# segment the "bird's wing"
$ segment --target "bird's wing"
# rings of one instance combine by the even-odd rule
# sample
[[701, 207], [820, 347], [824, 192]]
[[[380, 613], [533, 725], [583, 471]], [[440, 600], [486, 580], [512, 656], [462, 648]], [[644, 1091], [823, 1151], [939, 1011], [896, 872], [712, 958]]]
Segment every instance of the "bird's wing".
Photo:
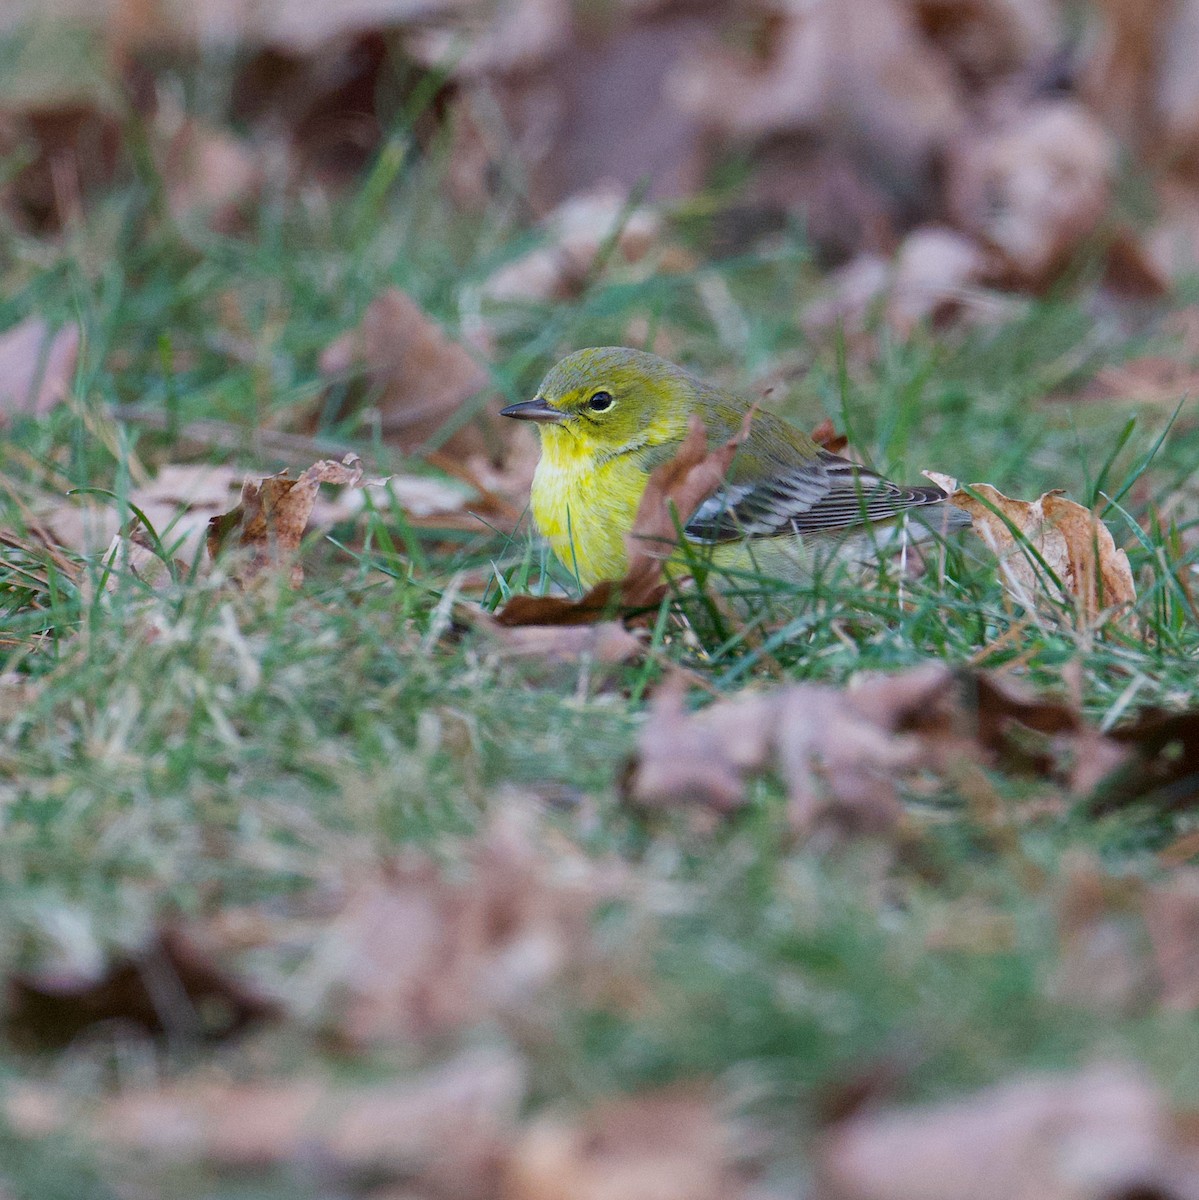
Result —
[[779, 465], [759, 479], [736, 479], [736, 474], [698, 508], [684, 527], [689, 540], [711, 544], [736, 539], [836, 531], [887, 519], [912, 508], [943, 501], [947, 494], [933, 486], [905, 488], [888, 481], [874, 472], [823, 450], [818, 458], [793, 466]]

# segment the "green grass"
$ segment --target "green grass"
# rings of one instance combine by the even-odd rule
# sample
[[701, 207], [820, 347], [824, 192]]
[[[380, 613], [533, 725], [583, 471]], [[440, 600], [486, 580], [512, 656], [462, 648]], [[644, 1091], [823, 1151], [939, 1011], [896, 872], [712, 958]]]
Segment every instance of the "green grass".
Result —
[[[323, 406], [316, 356], [387, 285], [406, 287], [453, 331], [463, 291], [531, 241], [507, 216], [461, 217], [437, 202], [438, 162], [386, 152], [354, 193], [318, 205], [269, 196], [237, 237], [176, 229], [156, 212], [153, 178], [129, 178], [56, 244], [0, 227], [0, 327], [32, 312], [81, 323], [85, 346], [71, 402], [43, 422], [17, 420], [0, 448], [0, 520], [23, 548], [0, 546], [0, 821], [0, 970], [96, 962], [136, 946], [162, 918], [303, 893], [337, 857], [419, 844], [446, 851], [483, 824], [505, 785], [539, 797], [543, 820], [597, 857], [619, 855], [640, 880], [635, 899], [602, 914], [605, 943], [648, 955], [656, 1002], [629, 1013], [568, 1004], [529, 1053], [536, 1100], [578, 1101], [676, 1078], [715, 1078], [729, 1101], [773, 1130], [776, 1169], [791, 1179], [826, 1089], [886, 1061], [900, 1064], [900, 1099], [950, 1094], [1026, 1067], [1066, 1066], [1121, 1052], [1147, 1062], [1170, 1093], [1199, 1099], [1193, 1025], [1163, 1012], [1081, 1014], [1051, 992], [1058, 953], [1052, 905], [1065, 853], [1087, 851], [1118, 872], [1150, 876], [1161, 870], [1152, 852], [1194, 826], [1194, 817], [1132, 810], [1091, 822], [1070, 812], [1014, 823], [1002, 837], [955, 788], [912, 800], [924, 828], [923, 862], [883, 861], [877, 847], [795, 843], [773, 782], [758, 783], [749, 809], [712, 831], [628, 811], [618, 789], [653, 687], [669, 664], [683, 664], [721, 694], [788, 681], [835, 682], [930, 660], [1018, 667], [1041, 690], [1064, 691], [1064, 673], [1081, 666], [1084, 711], [1096, 722], [1196, 704], [1199, 622], [1179, 579], [1196, 576], [1196, 414], [1060, 400], [1101, 366], [1153, 345], [1160, 313], [1148, 313], [1138, 334], [1116, 336], [1088, 313], [1086, 291], [1031, 302], [1026, 316], [995, 328], [881, 339], [877, 356], [845, 359], [837, 344], [809, 342], [793, 319], [819, 283], [802, 240], [633, 285], [603, 271], [577, 300], [497, 311], [496, 392], [520, 399], [561, 352], [625, 339], [631, 321], [659, 330], [691, 366], [748, 389], [780, 363], [804, 364], [768, 401], [806, 427], [830, 414], [877, 468], [914, 480], [927, 467], [1029, 498], [1056, 487], [1087, 503], [1109, 497], [1108, 522], [1134, 562], [1147, 637], [1081, 638], [1064, 626], [1030, 621], [1005, 598], [986, 551], [962, 542], [920, 580], [832, 573], [798, 589], [763, 578], [735, 580], [749, 615], [717, 620], [694, 594], [662, 610], [649, 656], [598, 690], [581, 670], [553, 675], [504, 660], [481, 632], [455, 626], [441, 600], [460, 571], [490, 569], [517, 591], [567, 581], [523, 531], [510, 541], [484, 528], [449, 543], [380, 515], [307, 544], [303, 589], [244, 596], [205, 580], [182, 579], [159, 596], [97, 591], [98, 562], [67, 568], [39, 546], [14, 499], [98, 487], [123, 497], [139, 471], [180, 457], [169, 435], [113, 420], [112, 406], [139, 405], [187, 421], [286, 426]], [[1, 1172], [14, 1196], [107, 1195], [87, 1148], [15, 1141]], [[1003, 949], [935, 950], [928, 939], [970, 901], [1009, 921], [1012, 939]], [[0, 1049], [7, 1075], [58, 1078], [104, 1052], [82, 1044], [66, 1056]], [[702, 276], [718, 276], [735, 302], [745, 340], [733, 344], [703, 303]], [[989, 784], [1010, 805], [1048, 786], [995, 773]], [[320, 431], [387, 457], [349, 417]], [[250, 473], [308, 464], [212, 450]], [[238, 1182], [207, 1180], [186, 1195], [244, 1196]], [[164, 1076], [192, 1061], [156, 1050]]]

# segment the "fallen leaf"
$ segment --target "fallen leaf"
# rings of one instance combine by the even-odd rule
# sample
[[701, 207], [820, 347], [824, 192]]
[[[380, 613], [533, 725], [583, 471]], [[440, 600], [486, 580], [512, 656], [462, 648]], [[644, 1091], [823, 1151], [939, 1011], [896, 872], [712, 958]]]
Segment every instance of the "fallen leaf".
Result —
[[316, 1160], [324, 1171], [346, 1176], [403, 1179], [443, 1197], [493, 1195], [526, 1090], [524, 1065], [508, 1050], [471, 1050], [425, 1071], [383, 1083], [350, 1085], [316, 1075], [238, 1081], [216, 1071], [153, 1089], [128, 1091], [103, 1104], [84, 1127], [114, 1154], [133, 1154], [143, 1163], [187, 1163], [230, 1172], [285, 1167], [308, 1170]]
[[138, 521], [130, 531], [116, 534], [100, 561], [104, 575], [104, 588], [110, 594], [116, 594], [123, 587], [122, 576], [127, 573], [149, 590], [156, 591], [169, 586], [172, 581], [172, 572], [177, 576], [186, 574], [189, 566], [177, 558], [169, 562], [154, 546]]
[[1199, 806], [1199, 711], [1192, 709], [1176, 713], [1145, 712], [1135, 720], [1112, 731], [1111, 739], [1127, 750], [1127, 764], [1108, 776], [1094, 794], [1088, 807], [1092, 814], [1106, 814], [1135, 803], [1149, 804], [1159, 812], [1188, 812]]
[[998, 277], [1017, 286], [1044, 288], [1084, 242], [1095, 234], [1109, 209], [1116, 160], [1115, 143], [1096, 118], [1075, 100], [1053, 100], [1016, 109], [993, 129], [957, 140], [948, 161], [947, 201], [954, 223], [993, 252], [1001, 268]]
[[[486, 301], [547, 301], [566, 298], [579, 294], [603, 254], [619, 265], [642, 264], [636, 279], [647, 278], [672, 261], [651, 253], [663, 235], [662, 218], [645, 206], [630, 207], [626, 198], [610, 189], [571, 197], [542, 222], [545, 243], [497, 270], [478, 287], [479, 298]], [[675, 266], [683, 266], [684, 260], [676, 255]]]
[[931, 226], [914, 231], [905, 238], [898, 250], [887, 302], [886, 317], [889, 325], [902, 336], [907, 336], [921, 323], [944, 324], [975, 304], [981, 303], [984, 295], [980, 285], [987, 275], [989, 261], [981, 248], [971, 239], [950, 229]]
[[1161, 989], [1160, 1002], [1165, 1008], [1190, 1013], [1199, 1010], [1199, 869], [1174, 871], [1165, 883], [1151, 888], [1145, 900], [1144, 919], [1153, 950], [1153, 956]]
[[1099, 1065], [1073, 1075], [1035, 1076], [1014, 1080], [961, 1099], [923, 1107], [863, 1113], [839, 1124], [823, 1140], [818, 1157], [821, 1200], [1014, 1200], [1101, 1200], [1130, 1195], [1191, 1196], [1194, 1192], [1194, 1171], [1176, 1138], [1170, 1112], [1154, 1086], [1138, 1071], [1127, 1066]]
[[210, 557], [215, 559], [228, 547], [248, 552], [241, 563], [235, 567], [233, 577], [243, 586], [288, 566], [291, 586], [298, 587], [303, 581], [303, 568], [295, 559], [322, 482], [357, 488], [362, 483], [362, 466], [356, 456], [349, 454], [342, 463], [326, 460], [316, 463], [294, 480], [289, 479], [286, 471], [255, 483], [247, 481], [243, 486], [240, 504], [231, 511], [211, 518], [208, 523], [207, 545]]
[[604, 1103], [575, 1120], [549, 1115], [537, 1119], [523, 1134], [510, 1156], [500, 1194], [503, 1200], [730, 1200], [746, 1194], [732, 1167], [731, 1133], [717, 1116], [712, 1101], [700, 1091], [676, 1089]]
[[887, 0], [840, 0], [834, 3], [766, 9], [765, 45], [756, 55], [734, 52], [726, 46], [696, 55], [675, 73], [671, 88], [678, 104], [727, 136], [763, 138], [788, 133], [815, 133], [852, 144], [902, 191], [919, 193], [928, 187], [933, 161], [955, 135], [963, 118], [959, 92], [947, 63], [922, 37], [908, 5]]
[[[967, 493], [952, 478], [927, 471], [925, 475], [949, 494], [951, 503], [971, 515], [975, 532], [998, 556], [1004, 584], [1014, 599], [1028, 610], [1052, 610], [1064, 601], [1072, 607], [1080, 624], [1094, 629], [1115, 615], [1127, 615], [1137, 596], [1126, 551], [1116, 548], [1112, 534], [1094, 513], [1057, 492], [1048, 492], [1034, 502], [1011, 499], [987, 483], [971, 484]], [[1057, 578], [1049, 577], [1036, 554]]]
[[271, 999], [221, 965], [202, 943], [180, 928], [166, 927], [152, 936], [135, 952], [108, 962], [103, 956], [72, 963], [49, 964], [38, 970], [9, 976], [5, 1021], [9, 1035], [21, 1043], [59, 1047], [106, 1023], [120, 1022], [185, 1042], [231, 1036], [255, 1021], [276, 1015], [277, 1007]]
[[435, 324], [412, 297], [394, 287], [383, 293], [369, 306], [358, 328], [336, 340], [321, 355], [320, 368], [327, 377], [345, 377], [362, 370], [371, 393], [376, 395], [382, 433], [411, 455], [434, 448], [459, 458], [485, 454], [492, 458], [502, 442], [492, 420], [482, 410], [470, 413], [469, 404], [486, 390], [490, 381], [486, 369]]
[[813, 429], [810, 435], [813, 441], [830, 453], [840, 454], [845, 450], [848, 444], [847, 436], [837, 433], [834, 425], [831, 419], [826, 417], [818, 426]]
[[690, 515], [723, 481], [736, 450], [748, 431], [752, 411], [739, 434], [714, 450], [707, 450], [707, 434], [701, 419], [692, 416], [688, 434], [674, 457], [651, 472], [626, 543], [629, 564], [622, 580], [601, 582], [576, 601], [560, 597], [513, 596], [495, 616], [502, 626], [584, 624], [600, 620], [624, 609], [647, 609], [659, 603], [667, 586], [661, 582], [666, 563], [678, 542], [677, 522], [685, 523]]
[[[887, 831], [901, 819], [900, 787], [923, 770], [952, 778], [966, 764], [1011, 769], [1026, 763], [1035, 773], [1059, 780], [1078, 793], [1089, 790], [1094, 777], [1078, 763], [1083, 757], [1108, 769], [1121, 762], [1124, 752], [1087, 725], [1073, 706], [1027, 693], [995, 674], [955, 673], [937, 663], [892, 675], [866, 674], [846, 689], [806, 684], [722, 700], [688, 713], [682, 678], [669, 679], [657, 692], [627, 780], [627, 795], [635, 803], [651, 807], [701, 806], [725, 813], [744, 805], [750, 779], [772, 770], [788, 788], [792, 825], [805, 832], [823, 823], [851, 830]], [[1045, 741], [1045, 757], [1031, 756], [1027, 742], [1035, 734]]]
[[644, 649], [643, 643], [618, 621], [604, 621], [594, 624], [543, 624], [495, 626], [494, 636], [500, 657], [506, 660], [530, 660], [560, 664], [577, 664], [586, 660], [602, 667], [622, 664], [639, 657]]
[[[231, 232], [236, 229], [243, 207], [255, 197], [264, 182], [263, 158], [247, 144], [228, 132], [208, 125], [196, 118], [172, 113], [173, 127], [157, 148], [158, 167], [165, 190], [167, 205], [174, 220], [181, 223], [201, 220], [220, 232]], [[157, 118], [161, 128], [167, 121], [161, 109]]]
[[601, 16], [558, 0], [529, 0], [492, 9], [505, 31], [497, 34], [477, 25], [474, 37], [447, 54], [454, 32], [446, 31], [416, 50], [428, 66], [449, 66], [458, 85], [448, 120], [454, 137], [449, 151], [451, 191], [459, 203], [482, 210], [506, 194], [515, 182], [535, 215], [546, 215], [575, 195], [602, 188], [655, 200], [690, 196], [702, 185], [708, 157], [700, 122], [673, 103], [667, 83], [671, 67], [707, 28], [710, 19], [686, 6], [615, 6]]
[[0, 427], [7, 426], [15, 415], [43, 416], [69, 396], [75, 373], [80, 343], [79, 329], [73, 325], [66, 325], [53, 332], [41, 318], [31, 317], [0, 335]]
[[335, 913], [317, 915], [289, 948], [292, 959], [307, 944], [302, 967], [287, 974], [280, 988], [303, 1001], [309, 1020], [317, 1020], [350, 1048], [433, 1037], [486, 1018], [504, 1016], [513, 1021], [535, 1020], [536, 1002], [551, 984], [585, 964], [591, 952], [588, 931], [592, 910], [612, 884], [565, 846], [552, 853], [531, 835], [525, 811], [511, 807], [471, 849], [468, 875], [456, 878], [423, 855], [409, 854], [372, 873], [359, 870], [345, 881], [343, 898]]
[[773, 767], [787, 787], [792, 825], [805, 833], [824, 823], [873, 833], [894, 829], [902, 815], [897, 786], [907, 773], [934, 762], [929, 748], [917, 734], [907, 732], [929, 708], [951, 693], [952, 675], [947, 668], [932, 665], [891, 677], [877, 677], [849, 691], [818, 685], [802, 685], [718, 702], [694, 713], [686, 713], [681, 682], [660, 690], [638, 744], [638, 753], [628, 781], [628, 794], [635, 803], [652, 807], [699, 805], [725, 812], [744, 804], [749, 778]]

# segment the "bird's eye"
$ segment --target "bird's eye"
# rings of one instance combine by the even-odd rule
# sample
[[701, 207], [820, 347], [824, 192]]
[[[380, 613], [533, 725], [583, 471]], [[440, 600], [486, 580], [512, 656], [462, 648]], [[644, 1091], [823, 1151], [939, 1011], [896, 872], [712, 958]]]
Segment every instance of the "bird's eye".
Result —
[[605, 411], [611, 407], [613, 403], [613, 397], [606, 391], [598, 391], [592, 394], [587, 403], [590, 410], [596, 412], [601, 412]]

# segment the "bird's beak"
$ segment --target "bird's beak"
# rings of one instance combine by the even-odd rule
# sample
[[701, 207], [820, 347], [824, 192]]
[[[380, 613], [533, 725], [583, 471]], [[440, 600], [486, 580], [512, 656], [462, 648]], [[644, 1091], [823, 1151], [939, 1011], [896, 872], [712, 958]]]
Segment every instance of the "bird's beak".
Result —
[[544, 398], [539, 397], [532, 400], [511, 405], [502, 409], [500, 415], [520, 420], [525, 420], [540, 423], [558, 423], [567, 419], [567, 414], [558, 409], [551, 406]]

